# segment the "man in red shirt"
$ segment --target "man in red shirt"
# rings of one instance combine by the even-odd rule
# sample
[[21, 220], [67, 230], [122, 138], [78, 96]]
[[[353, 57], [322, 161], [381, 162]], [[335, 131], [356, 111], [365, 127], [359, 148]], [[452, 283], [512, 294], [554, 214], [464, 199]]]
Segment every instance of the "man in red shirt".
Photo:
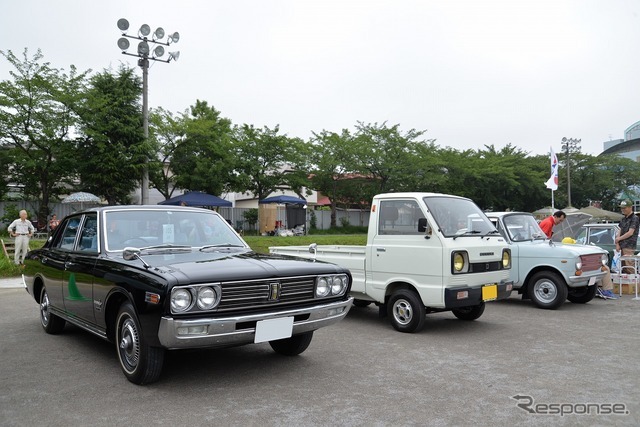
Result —
[[561, 210], [556, 212], [552, 215], [548, 217], [541, 221], [539, 225], [548, 238], [551, 238], [553, 233], [553, 227], [558, 224], [562, 222], [566, 219], [566, 214]]

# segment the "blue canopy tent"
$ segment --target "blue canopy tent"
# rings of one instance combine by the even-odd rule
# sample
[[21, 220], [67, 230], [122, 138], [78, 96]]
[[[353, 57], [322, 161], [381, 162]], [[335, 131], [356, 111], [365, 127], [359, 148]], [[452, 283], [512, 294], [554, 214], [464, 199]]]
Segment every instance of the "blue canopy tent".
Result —
[[278, 195], [280, 196], [275, 196], [263, 199], [259, 201], [259, 204], [266, 204], [273, 203], [289, 205], [306, 205], [307, 203], [305, 199], [297, 198], [292, 196], [284, 195]]
[[157, 203], [163, 205], [179, 205], [183, 204], [187, 206], [204, 207], [211, 207], [222, 206], [231, 207], [232, 203], [213, 195], [198, 191], [192, 191]]
[[[259, 204], [282, 204], [286, 205], [286, 228], [293, 228], [299, 226], [304, 226], [304, 230], [306, 230], [306, 209], [307, 201], [304, 199], [286, 195], [279, 195], [259, 200]], [[281, 224], [281, 220], [276, 222]]]

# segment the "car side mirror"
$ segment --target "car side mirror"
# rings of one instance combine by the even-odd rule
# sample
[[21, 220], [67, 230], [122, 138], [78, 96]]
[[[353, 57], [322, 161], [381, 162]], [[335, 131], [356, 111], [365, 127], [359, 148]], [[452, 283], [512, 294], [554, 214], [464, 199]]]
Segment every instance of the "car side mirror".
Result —
[[428, 239], [431, 237], [432, 231], [431, 227], [430, 227], [426, 218], [419, 218], [418, 221], [418, 232], [423, 233], [425, 233], [425, 238]]
[[311, 243], [308, 248], [309, 252], [313, 254], [314, 256], [314, 260], [316, 259], [317, 249], [317, 243]]
[[130, 261], [134, 260], [138, 258], [140, 253], [139, 249], [130, 247], [128, 247], [123, 250], [123, 259], [129, 261]]

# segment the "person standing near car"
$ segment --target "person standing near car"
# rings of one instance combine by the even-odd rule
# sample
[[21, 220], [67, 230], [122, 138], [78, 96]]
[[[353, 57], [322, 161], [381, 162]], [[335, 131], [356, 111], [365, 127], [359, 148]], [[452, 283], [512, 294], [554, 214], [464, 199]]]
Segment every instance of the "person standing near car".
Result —
[[49, 222], [49, 229], [51, 233], [56, 229], [60, 222], [57, 218], [57, 214], [53, 214]]
[[14, 261], [16, 265], [22, 265], [29, 248], [29, 239], [34, 233], [35, 229], [31, 222], [27, 218], [28, 215], [26, 210], [21, 210], [19, 213], [20, 218], [15, 220], [9, 225], [8, 230], [11, 236], [15, 238], [15, 248]]
[[542, 230], [549, 239], [553, 236], [553, 227], [558, 224], [562, 223], [566, 219], [566, 215], [563, 211], [559, 210], [552, 215], [546, 218], [539, 223], [539, 225]]
[[[619, 228], [615, 240], [616, 250], [621, 251], [621, 256], [629, 256], [634, 255], [636, 247], [640, 225], [640, 219], [634, 214], [633, 207], [633, 202], [630, 200], [623, 200], [619, 205], [624, 216], [619, 224]], [[626, 266], [634, 266], [634, 262], [630, 260], [625, 260], [621, 263], [623, 264], [622, 273], [634, 273], [629, 269], [624, 270]]]

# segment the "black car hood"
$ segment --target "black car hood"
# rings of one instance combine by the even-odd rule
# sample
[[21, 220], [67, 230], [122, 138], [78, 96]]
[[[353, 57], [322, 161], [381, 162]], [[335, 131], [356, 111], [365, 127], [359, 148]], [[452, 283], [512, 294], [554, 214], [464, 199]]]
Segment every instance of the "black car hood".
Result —
[[[141, 254], [141, 258], [153, 269], [174, 275], [179, 283], [202, 283], [214, 281], [237, 281], [255, 279], [265, 279], [279, 277], [288, 277], [346, 272], [346, 270], [336, 265], [325, 262], [280, 255], [268, 255], [251, 252], [230, 252], [224, 251], [202, 252], [195, 250], [193, 252], [150, 255]], [[141, 260], [124, 261], [124, 263], [135, 263], [139, 268], [142, 264]]]

